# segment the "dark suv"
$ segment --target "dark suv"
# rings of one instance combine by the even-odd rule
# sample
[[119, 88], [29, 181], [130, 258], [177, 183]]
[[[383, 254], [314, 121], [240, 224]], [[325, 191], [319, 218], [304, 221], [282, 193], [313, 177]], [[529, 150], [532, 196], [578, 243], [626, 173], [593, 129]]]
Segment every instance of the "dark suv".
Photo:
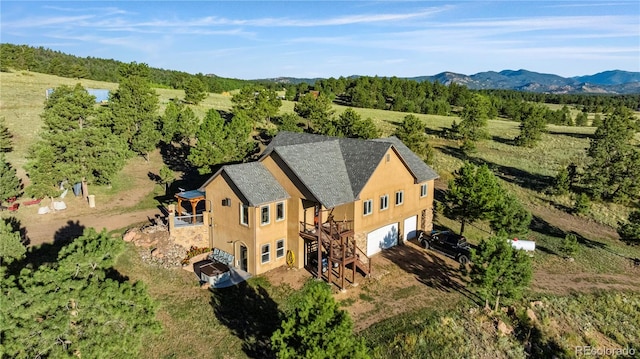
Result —
[[445, 255], [455, 259], [457, 261], [462, 265], [467, 265], [470, 260], [470, 245], [463, 236], [454, 233], [450, 231], [433, 231], [429, 233], [421, 232], [418, 238], [419, 243], [426, 249], [431, 248]]

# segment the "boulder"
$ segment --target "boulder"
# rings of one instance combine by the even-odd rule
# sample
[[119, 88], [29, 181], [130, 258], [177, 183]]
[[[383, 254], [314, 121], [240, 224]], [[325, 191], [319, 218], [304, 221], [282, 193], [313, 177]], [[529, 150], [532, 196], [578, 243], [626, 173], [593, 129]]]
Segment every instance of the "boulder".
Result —
[[501, 320], [499, 320], [497, 326], [497, 330], [501, 335], [506, 336], [511, 335], [513, 332], [513, 328]]
[[140, 234], [138, 231], [132, 230], [128, 230], [123, 236], [123, 240], [126, 242], [133, 242], [140, 238]]
[[529, 319], [533, 323], [537, 322], [537, 317], [535, 313], [532, 309], [528, 308], [526, 311], [526, 314]]

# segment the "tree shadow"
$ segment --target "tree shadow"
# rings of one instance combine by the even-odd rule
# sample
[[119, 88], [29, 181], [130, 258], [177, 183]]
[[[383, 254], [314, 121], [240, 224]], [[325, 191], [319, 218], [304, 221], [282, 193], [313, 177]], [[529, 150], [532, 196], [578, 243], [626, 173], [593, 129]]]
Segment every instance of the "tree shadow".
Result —
[[190, 146], [185, 144], [181, 143], [177, 145], [173, 143], [162, 143], [160, 146], [160, 151], [163, 161], [171, 170], [181, 172], [189, 172], [194, 170], [189, 161], [188, 162], [188, 158], [190, 151]]
[[452, 266], [432, 251], [426, 251], [415, 246], [409, 245], [397, 246], [382, 251], [382, 256], [388, 259], [394, 263], [401, 269], [407, 273], [411, 274], [421, 283], [437, 290], [449, 293], [453, 291], [460, 293], [478, 305], [483, 305], [482, 299], [474, 293], [467, 289], [468, 279], [463, 276], [461, 270]]
[[77, 221], [69, 220], [66, 226], [60, 228], [55, 232], [54, 237], [54, 243], [59, 241], [68, 243], [82, 235], [86, 227]]
[[210, 303], [216, 316], [220, 322], [226, 326], [239, 338], [244, 341], [242, 347], [246, 355], [252, 358], [272, 358], [276, 357], [271, 349], [270, 342], [271, 335], [278, 329], [281, 323], [282, 317], [277, 304], [262, 286], [253, 287], [245, 281], [234, 286], [221, 289], [212, 289], [212, 295]]
[[30, 247], [27, 252], [25, 257], [21, 260], [12, 262], [8, 267], [8, 273], [17, 276], [23, 268], [27, 268], [36, 270], [42, 266], [52, 264], [57, 262], [60, 250], [75, 239], [81, 236], [86, 226], [81, 225], [78, 221], [74, 222], [69, 220], [66, 226], [60, 228], [55, 234], [53, 243], [44, 243], [36, 247]]
[[567, 357], [567, 352], [559, 343], [552, 338], [549, 338], [544, 335], [538, 326], [530, 322], [530, 320], [526, 319], [519, 322], [516, 328], [515, 336], [523, 345], [525, 349], [525, 353], [532, 358], [562, 358]]
[[494, 142], [496, 142], [512, 146], [515, 146], [515, 140], [498, 136], [493, 135], [491, 138]]
[[594, 136], [590, 134], [578, 133], [573, 133], [564, 131], [560, 131], [548, 130], [547, 133], [551, 135], [561, 135], [571, 137], [578, 139], [589, 139], [593, 137]]

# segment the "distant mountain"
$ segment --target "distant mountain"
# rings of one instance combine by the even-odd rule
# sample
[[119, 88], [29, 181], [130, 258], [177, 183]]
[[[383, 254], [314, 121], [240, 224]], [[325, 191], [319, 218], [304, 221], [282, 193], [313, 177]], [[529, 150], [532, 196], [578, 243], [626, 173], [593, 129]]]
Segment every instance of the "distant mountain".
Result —
[[619, 94], [640, 93], [640, 72], [630, 72], [618, 70], [606, 71], [593, 75], [567, 78], [552, 74], [539, 73], [520, 69], [516, 71], [510, 70], [481, 72], [473, 75], [468, 75], [446, 72], [431, 76], [423, 76], [411, 78], [417, 81], [437, 81], [444, 84], [449, 84], [453, 82], [466, 86], [472, 89], [507, 89], [531, 92], [558, 93], [600, 93]]
[[[420, 82], [425, 81], [438, 82], [445, 84], [456, 83], [472, 89], [504, 89], [534, 92], [563, 94], [580, 93], [609, 94], [633, 94], [640, 93], [640, 72], [632, 72], [617, 70], [607, 71], [591, 75], [567, 78], [552, 74], [539, 73], [521, 69], [519, 70], [505, 70], [498, 72], [492, 71], [482, 72], [472, 75], [468, 75], [450, 72], [444, 72], [430, 76], [422, 76], [407, 78]], [[282, 83], [295, 84], [305, 82], [311, 84], [320, 79], [309, 79], [286, 77], [258, 80]], [[359, 76], [348, 76], [351, 78]]]

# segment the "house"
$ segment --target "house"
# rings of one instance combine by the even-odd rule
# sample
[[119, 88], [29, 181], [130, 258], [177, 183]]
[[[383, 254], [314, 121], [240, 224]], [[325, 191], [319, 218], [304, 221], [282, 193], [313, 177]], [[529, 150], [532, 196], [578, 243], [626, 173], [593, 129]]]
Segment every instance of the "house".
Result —
[[202, 224], [207, 225], [210, 246], [232, 253], [236, 259], [236, 266], [253, 274], [259, 274], [287, 264], [300, 268], [307, 267], [319, 275], [322, 271], [322, 263], [330, 263], [332, 270], [324, 270], [330, 283], [335, 278], [343, 288], [349, 268], [353, 282], [356, 270], [366, 274], [370, 272], [370, 258], [385, 249], [416, 236], [417, 230], [431, 230], [435, 172], [397, 138], [393, 137], [372, 140], [350, 139], [300, 133], [280, 132], [269, 144], [256, 162], [223, 166], [197, 190], [206, 204]]

